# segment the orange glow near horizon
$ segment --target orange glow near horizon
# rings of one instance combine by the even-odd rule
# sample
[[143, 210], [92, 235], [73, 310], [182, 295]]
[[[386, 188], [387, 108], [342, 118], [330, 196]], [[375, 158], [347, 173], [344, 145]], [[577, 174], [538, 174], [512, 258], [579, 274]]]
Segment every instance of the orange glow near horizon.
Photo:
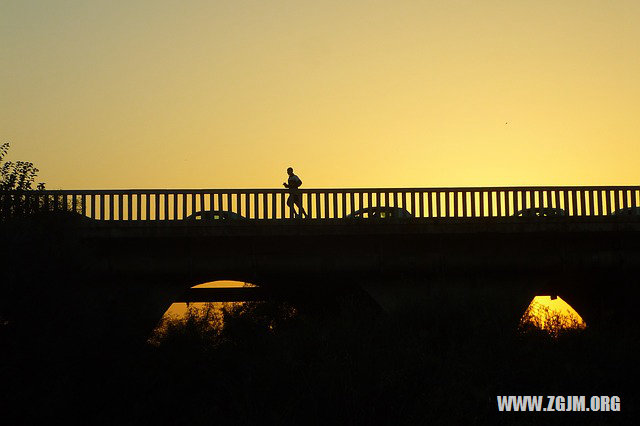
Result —
[[584, 0], [508, 2], [503, 0], [431, 2], [404, 0], [391, 2], [341, 1], [203, 1], [55, 2], [37, 0], [26, 2], [4, 2], [0, 7], [3, 65], [0, 69], [0, 142], [12, 143], [8, 160], [32, 161], [41, 170], [40, 177], [51, 189], [207, 188], [281, 188], [287, 166], [293, 166], [306, 187], [428, 187], [441, 186], [638, 184], [637, 160], [640, 156], [640, 57], [638, 53], [640, 2], [631, 0], [604, 3]]
[[[199, 302], [194, 303], [172, 303], [162, 316], [160, 323], [161, 324], [166, 320], [171, 319], [178, 320], [184, 318], [189, 312], [190, 308], [195, 311], [203, 309], [207, 303]], [[255, 287], [255, 285], [249, 283], [236, 281], [224, 280], [220, 280], [199, 284], [190, 288], [230, 288]], [[244, 302], [208, 302], [213, 308], [217, 315], [221, 315], [223, 308], [233, 306]]]
[[544, 330], [556, 335], [560, 331], [566, 329], [584, 329], [586, 324], [578, 312], [561, 298], [551, 299], [551, 296], [536, 296], [531, 302], [524, 314], [521, 321], [522, 325], [530, 324], [537, 328]]

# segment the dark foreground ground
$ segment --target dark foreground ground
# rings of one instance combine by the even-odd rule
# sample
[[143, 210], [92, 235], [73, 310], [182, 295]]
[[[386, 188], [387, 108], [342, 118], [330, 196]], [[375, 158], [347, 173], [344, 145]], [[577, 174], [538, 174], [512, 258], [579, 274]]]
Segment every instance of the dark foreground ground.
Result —
[[[497, 285], [493, 277], [470, 276], [451, 278], [446, 273], [436, 278], [396, 278], [382, 287], [405, 299], [386, 302], [370, 283], [337, 282], [337, 277], [316, 277], [317, 282], [332, 284], [335, 289], [267, 302], [249, 303], [224, 314], [224, 328], [210, 326], [212, 317], [192, 317], [189, 322], [169, 324], [165, 336], [151, 345], [147, 340], [153, 327], [144, 321], [155, 318], [145, 299], [145, 288], [162, 292], [163, 284], [124, 277], [115, 281], [82, 272], [82, 250], [72, 245], [63, 245], [46, 225], [38, 236], [17, 232], [0, 234], [0, 424], [207, 425], [320, 425], [343, 424], [352, 425], [583, 424], [635, 424], [639, 414], [638, 369], [639, 329], [635, 297], [640, 279], [637, 274], [614, 277], [607, 272], [596, 278], [586, 269], [582, 277], [564, 276], [579, 288], [582, 281], [590, 278], [597, 293], [575, 300], [596, 313], [584, 317], [589, 326], [583, 332], [567, 333], [555, 339], [543, 333], [518, 331], [518, 316], [526, 307], [525, 297], [516, 302], [503, 290], [537, 284], [537, 279], [498, 271], [506, 285]], [[498, 413], [496, 395], [586, 395], [620, 396], [620, 413]], [[610, 284], [622, 285], [627, 293], [618, 295]], [[299, 288], [310, 287], [302, 279]]]
[[[224, 313], [224, 328], [210, 327], [213, 313], [180, 323], [169, 323], [165, 336], [153, 345], [127, 333], [115, 317], [109, 322], [89, 315], [77, 316], [73, 307], [36, 300], [21, 307], [22, 315], [0, 326], [1, 368], [3, 424], [46, 424], [56, 420], [71, 424], [80, 421], [86, 424], [238, 424], [242, 425], [269, 424], [301, 425], [354, 424], [633, 424], [638, 415], [638, 326], [627, 313], [615, 314], [579, 333], [567, 333], [556, 340], [541, 332], [518, 333], [516, 322], [506, 327], [495, 307], [467, 304], [451, 305], [435, 299], [412, 303], [392, 312], [384, 311], [359, 291], [345, 292], [334, 297], [314, 301], [250, 303]], [[620, 395], [621, 412], [606, 413], [498, 413], [496, 395], [587, 395]]]

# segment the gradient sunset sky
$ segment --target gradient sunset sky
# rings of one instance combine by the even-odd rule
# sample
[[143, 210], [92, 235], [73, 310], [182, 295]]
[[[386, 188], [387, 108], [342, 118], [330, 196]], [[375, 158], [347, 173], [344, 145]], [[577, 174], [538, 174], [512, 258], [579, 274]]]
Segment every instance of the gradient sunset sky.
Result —
[[512, 185], [638, 184], [640, 129], [640, 0], [370, 1], [270, 1], [130, 0], [126, 1], [1, 0], [0, 11], [0, 142], [11, 142], [10, 160], [34, 161], [49, 189], [184, 188], [281, 188], [287, 166], [293, 165], [307, 187], [407, 187]]

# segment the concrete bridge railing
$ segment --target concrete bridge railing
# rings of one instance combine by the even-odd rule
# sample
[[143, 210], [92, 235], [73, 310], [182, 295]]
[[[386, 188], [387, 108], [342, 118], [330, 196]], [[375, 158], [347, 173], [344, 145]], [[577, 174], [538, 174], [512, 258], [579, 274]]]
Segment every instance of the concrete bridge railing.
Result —
[[294, 192], [284, 189], [167, 189], [0, 191], [0, 214], [4, 218], [37, 211], [73, 211], [96, 220], [139, 221], [167, 221], [182, 220], [197, 212], [204, 211], [232, 212], [244, 218], [266, 220], [294, 218], [296, 213], [287, 201], [293, 195], [309, 215], [299, 219], [341, 219], [361, 209], [388, 207], [400, 208], [417, 218], [494, 217], [507, 217], [527, 209], [561, 209], [557, 213], [567, 216], [605, 216], [629, 207], [637, 207], [640, 200], [640, 186], [563, 186], [559, 187], [471, 187], [441, 188], [377, 188], [355, 189], [301, 189]]

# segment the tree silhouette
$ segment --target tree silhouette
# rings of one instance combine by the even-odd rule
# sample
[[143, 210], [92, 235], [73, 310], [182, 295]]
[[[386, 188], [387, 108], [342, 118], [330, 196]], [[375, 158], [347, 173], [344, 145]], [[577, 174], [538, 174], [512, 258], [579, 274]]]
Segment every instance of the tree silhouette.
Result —
[[41, 191], [45, 189], [45, 183], [36, 183], [36, 178], [39, 171], [33, 163], [24, 161], [4, 161], [10, 147], [10, 143], [3, 143], [0, 147], [0, 192], [0, 222], [13, 217], [33, 213], [41, 209], [44, 204], [44, 197], [34, 196], [29, 196], [29, 192], [33, 190]]
[[14, 162], [10, 161], [4, 162], [4, 159], [9, 150], [10, 144], [6, 143], [0, 145], [0, 190], [33, 190], [31, 189], [41, 190], [45, 190], [45, 183], [35, 183], [36, 178], [39, 171], [32, 162], [18, 161]]

